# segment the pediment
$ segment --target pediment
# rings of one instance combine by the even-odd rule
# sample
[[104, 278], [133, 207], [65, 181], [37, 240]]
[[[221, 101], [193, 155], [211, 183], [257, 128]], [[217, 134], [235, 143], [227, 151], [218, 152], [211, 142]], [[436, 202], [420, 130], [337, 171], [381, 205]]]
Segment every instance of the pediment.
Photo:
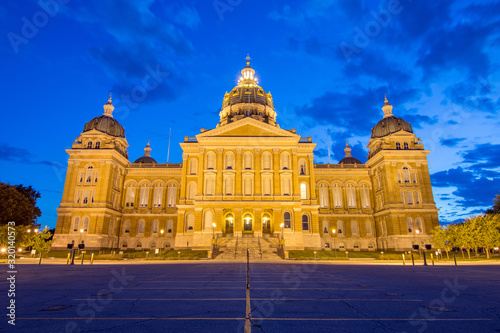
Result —
[[228, 137], [276, 137], [299, 138], [300, 136], [291, 132], [269, 124], [250, 118], [245, 118], [240, 120], [220, 127], [212, 130], [207, 131], [197, 135], [197, 139], [207, 138]]

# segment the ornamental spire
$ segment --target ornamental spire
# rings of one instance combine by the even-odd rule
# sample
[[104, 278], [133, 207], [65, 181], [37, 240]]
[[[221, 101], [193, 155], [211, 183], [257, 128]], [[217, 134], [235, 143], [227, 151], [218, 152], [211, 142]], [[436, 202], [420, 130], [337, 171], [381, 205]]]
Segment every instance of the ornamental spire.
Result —
[[103, 106], [104, 110], [103, 115], [106, 116], [113, 118], [112, 111], [113, 113], [114, 107], [112, 104], [112, 96], [111, 92], [107, 103]]
[[250, 62], [251, 58], [250, 59], [249, 53], [246, 58], [246, 65], [241, 72], [242, 76], [240, 77], [238, 81], [238, 85], [245, 85], [256, 86], [258, 83], [257, 78], [253, 75], [255, 74], [255, 70], [250, 66]]
[[385, 94], [385, 102], [383, 107], [382, 108], [382, 109], [384, 113], [384, 118], [391, 117], [389, 116], [393, 116], [392, 112], [393, 106], [388, 102], [387, 97]]
[[344, 150], [345, 154], [345, 158], [350, 157], [352, 157], [351, 150], [352, 150], [349, 145], [347, 140], [346, 142], [346, 146]]
[[144, 149], [145, 153], [144, 151], [144, 157], [151, 157], [151, 150], [149, 140], [148, 141], [146, 147]]

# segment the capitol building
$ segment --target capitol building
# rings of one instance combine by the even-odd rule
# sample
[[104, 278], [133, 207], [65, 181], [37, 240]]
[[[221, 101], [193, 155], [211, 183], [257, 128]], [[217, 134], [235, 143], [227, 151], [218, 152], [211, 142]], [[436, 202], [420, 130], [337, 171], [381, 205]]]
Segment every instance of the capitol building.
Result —
[[148, 141], [143, 155], [131, 163], [127, 151], [128, 145], [124, 129], [114, 117], [111, 97], [104, 106], [104, 113], [86, 123], [81, 134], [67, 151], [69, 157], [63, 196], [59, 207], [53, 249], [66, 249], [67, 245], [84, 243], [86, 249], [153, 250], [157, 248], [210, 250], [214, 238], [244, 238], [250, 241], [266, 238], [282, 239], [287, 250], [344, 250], [348, 251], [407, 250], [414, 244], [430, 244], [430, 230], [439, 223], [430, 180], [426, 150], [409, 123], [393, 114], [393, 106], [385, 98], [379, 123], [366, 125], [367, 132], [372, 126], [367, 163], [362, 163], [354, 156], [346, 143], [345, 157], [336, 164], [314, 163], [315, 144], [310, 137], [303, 137], [293, 129], [284, 129], [279, 126], [271, 94], [259, 86], [248, 58], [237, 85], [224, 95], [219, 115], [221, 121], [212, 129], [203, 129], [194, 136], [186, 136], [180, 145], [182, 149], [182, 164], [157, 163]]

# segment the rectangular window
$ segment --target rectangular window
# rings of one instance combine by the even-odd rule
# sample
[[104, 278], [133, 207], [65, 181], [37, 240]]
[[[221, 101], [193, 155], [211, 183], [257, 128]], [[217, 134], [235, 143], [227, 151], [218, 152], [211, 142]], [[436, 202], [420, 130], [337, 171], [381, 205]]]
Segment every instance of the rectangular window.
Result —
[[98, 172], [95, 172], [94, 178], [94, 182], [97, 182], [98, 180]]
[[415, 192], [415, 198], [416, 204], [420, 204], [420, 199], [419, 192]]
[[406, 192], [407, 198], [407, 202], [409, 205], [413, 205], [413, 193], [411, 191], [407, 191], [409, 192]]

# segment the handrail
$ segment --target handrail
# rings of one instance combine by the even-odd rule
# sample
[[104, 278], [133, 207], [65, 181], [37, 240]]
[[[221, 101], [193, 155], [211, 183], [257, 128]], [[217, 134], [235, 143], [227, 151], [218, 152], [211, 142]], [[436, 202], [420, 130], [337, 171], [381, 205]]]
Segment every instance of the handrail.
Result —
[[235, 250], [234, 255], [234, 259], [236, 259], [237, 255], [238, 238], [238, 235], [236, 235]]
[[258, 235], [258, 242], [259, 250], [260, 258], [262, 261], [262, 251], [260, 239], [260, 235]]

